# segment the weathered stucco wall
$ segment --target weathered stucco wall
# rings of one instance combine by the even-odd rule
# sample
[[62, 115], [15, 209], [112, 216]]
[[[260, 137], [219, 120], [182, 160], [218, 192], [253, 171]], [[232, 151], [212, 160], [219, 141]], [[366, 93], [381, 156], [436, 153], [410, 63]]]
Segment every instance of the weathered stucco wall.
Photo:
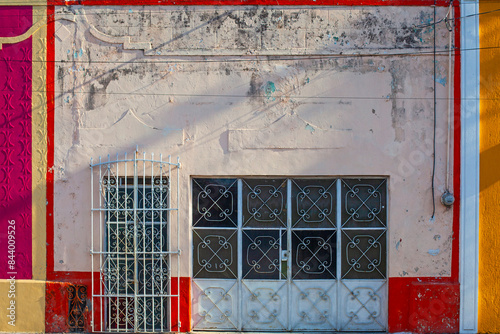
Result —
[[[448, 31], [444, 25], [437, 25], [436, 46], [438, 53], [435, 64], [432, 56], [434, 36], [433, 9], [426, 7], [307, 8], [239, 7], [178, 7], [84, 8], [72, 7], [69, 11], [59, 7], [56, 28], [55, 202], [55, 271], [90, 271], [90, 217], [90, 158], [138, 150], [179, 156], [182, 164], [180, 184], [181, 249], [190, 250], [190, 176], [268, 176], [272, 175], [295, 176], [389, 176], [389, 276], [450, 276], [453, 213], [439, 203], [439, 197], [445, 189], [448, 92], [453, 79], [448, 72]], [[431, 187], [434, 87], [437, 98], [436, 175], [436, 221], [430, 220], [432, 213]], [[190, 253], [182, 252], [182, 276], [189, 276]], [[447, 8], [437, 8], [437, 17], [444, 17]]]
[[[479, 274], [478, 331], [493, 333], [500, 331], [500, 283], [498, 279], [500, 272], [496, 256], [500, 231], [498, 224], [497, 208], [500, 201], [500, 191], [499, 174], [497, 166], [500, 159], [500, 116], [498, 112], [500, 105], [498, 98], [499, 94], [498, 84], [500, 80], [500, 71], [498, 67], [499, 50], [497, 48], [500, 37], [500, 16], [497, 12], [479, 16], [480, 32], [480, 121], [480, 192], [479, 211], [480, 215], [479, 238]], [[489, 12], [500, 8], [499, 4], [494, 2], [480, 1], [479, 12]]]

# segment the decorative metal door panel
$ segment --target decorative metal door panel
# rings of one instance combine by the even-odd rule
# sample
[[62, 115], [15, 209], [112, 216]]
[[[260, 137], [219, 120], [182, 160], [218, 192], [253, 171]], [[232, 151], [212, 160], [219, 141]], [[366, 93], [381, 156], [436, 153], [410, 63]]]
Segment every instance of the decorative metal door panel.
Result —
[[283, 249], [286, 249], [286, 230], [274, 229], [264, 230], [242, 229], [242, 251], [241, 255], [242, 265], [242, 279], [275, 279], [286, 278], [286, 271], [281, 270], [282, 265], [281, 256]]
[[198, 330], [272, 331], [385, 331], [387, 327], [387, 253], [386, 249], [387, 227], [387, 180], [382, 178], [362, 179], [201, 179], [193, 179], [193, 329]]
[[264, 282], [260, 280], [242, 280], [242, 312], [241, 316], [242, 320], [242, 324], [241, 329], [245, 331], [282, 331], [287, 329], [288, 325], [288, 305], [287, 290], [288, 286], [286, 281], [267, 280]]
[[[178, 249], [173, 251], [173, 244], [178, 248], [178, 241], [172, 238], [172, 226], [175, 222], [178, 234], [178, 210], [172, 207], [172, 167], [178, 170], [179, 164], [163, 161], [161, 155], [159, 160], [147, 159], [145, 155], [140, 158], [136, 152], [133, 158], [111, 160], [109, 156], [105, 163], [101, 159], [95, 164], [91, 162], [92, 194], [92, 248], [92, 271], [98, 266], [99, 282], [92, 284], [92, 329], [97, 332], [161, 332], [174, 330], [170, 322], [171, 312], [171, 297], [179, 297], [179, 292], [171, 290], [172, 264], [175, 257], [179, 269]], [[94, 178], [97, 186], [94, 187]]]
[[239, 288], [237, 280], [218, 280], [208, 279], [206, 280], [198, 280], [193, 283], [193, 295], [198, 296], [193, 303], [193, 327], [196, 328], [238, 330], [239, 300]]
[[291, 329], [306, 331], [314, 329], [319, 330], [330, 330], [338, 328], [337, 323], [337, 284], [336, 280], [295, 280], [292, 285], [291, 305], [292, 309], [291, 316]]
[[340, 304], [340, 329], [346, 331], [385, 331], [387, 327], [387, 284], [385, 280], [342, 280], [340, 284], [340, 290], [339, 294]]

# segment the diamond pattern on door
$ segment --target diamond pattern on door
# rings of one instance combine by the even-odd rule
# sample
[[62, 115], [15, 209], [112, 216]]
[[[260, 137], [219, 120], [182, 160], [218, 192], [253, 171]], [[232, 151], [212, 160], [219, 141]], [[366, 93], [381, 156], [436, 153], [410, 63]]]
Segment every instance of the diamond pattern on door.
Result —
[[287, 314], [288, 310], [287, 295], [287, 286], [286, 281], [273, 281], [267, 280], [264, 287], [260, 281], [244, 280], [242, 282], [243, 291], [242, 298], [242, 330], [286, 330], [287, 326]]
[[272, 228], [286, 227], [287, 223], [287, 214], [285, 209], [285, 205], [287, 198], [287, 181], [282, 179], [254, 179], [250, 180], [243, 180], [243, 227], [259, 227]]
[[219, 229], [215, 230], [201, 229], [196, 229], [193, 234], [193, 242], [194, 246], [193, 253], [193, 276], [199, 278], [237, 278], [237, 234], [236, 230], [228, 229]]
[[193, 328], [218, 329], [234, 330], [238, 328], [238, 314], [239, 296], [236, 280], [196, 280], [193, 285]]
[[299, 280], [292, 283], [292, 293], [291, 304], [292, 310], [291, 314], [292, 328], [299, 330], [309, 330], [312, 328], [329, 331], [337, 329], [336, 319], [337, 315], [337, 299], [336, 280], [330, 280], [320, 281], [314, 280]]
[[336, 180], [322, 180], [300, 179], [292, 180], [292, 208], [292, 213], [293, 227], [326, 228], [330, 228], [335, 227], [336, 213]]
[[386, 281], [376, 280], [343, 280], [341, 284], [340, 295], [341, 307], [340, 326], [339, 330], [346, 331], [381, 331], [386, 329], [387, 317], [387, 290]]
[[352, 227], [358, 228], [377, 227], [386, 227], [387, 203], [386, 189], [387, 183], [385, 179], [342, 179], [342, 226], [347, 228]]
[[222, 227], [237, 227], [237, 212], [236, 208], [238, 199], [236, 193], [236, 179], [193, 179], [193, 226], [202, 227], [211, 227], [215, 226]]
[[386, 276], [386, 263], [385, 259], [386, 247], [386, 234], [385, 230], [359, 230], [343, 230], [342, 239], [343, 250], [342, 251], [343, 256], [342, 267], [342, 279], [384, 279]]
[[245, 279], [280, 279], [280, 257], [282, 246], [282, 239], [286, 237], [286, 231], [274, 230], [267, 230], [263, 231], [257, 230], [248, 230], [244, 229], [242, 233], [242, 266], [243, 270], [242, 277]]
[[336, 231], [328, 230], [300, 230], [292, 232], [292, 253], [293, 257], [292, 268], [292, 275], [293, 279], [334, 279], [336, 270]]

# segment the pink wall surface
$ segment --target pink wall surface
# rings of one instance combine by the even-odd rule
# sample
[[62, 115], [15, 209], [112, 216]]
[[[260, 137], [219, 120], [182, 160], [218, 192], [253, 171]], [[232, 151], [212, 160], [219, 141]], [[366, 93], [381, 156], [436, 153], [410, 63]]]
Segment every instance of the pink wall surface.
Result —
[[[20, 279], [32, 279], [32, 165], [31, 138], [32, 128], [31, 123], [32, 101], [32, 37], [15, 44], [5, 44], [0, 51], [0, 181], [0, 278], [14, 277]], [[4, 37], [17, 36], [27, 31], [32, 25], [32, 7], [0, 7], [0, 36]]]

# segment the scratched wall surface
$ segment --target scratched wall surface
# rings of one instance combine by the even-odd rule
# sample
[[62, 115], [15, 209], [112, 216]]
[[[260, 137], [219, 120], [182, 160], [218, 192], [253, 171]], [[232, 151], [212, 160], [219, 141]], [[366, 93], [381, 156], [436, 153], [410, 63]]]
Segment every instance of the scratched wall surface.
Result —
[[[0, 278], [32, 279], [32, 215], [31, 136], [32, 90], [32, 39], [29, 38], [18, 43], [3, 46], [0, 52], [0, 85], [2, 93], [0, 100], [0, 243], [5, 246], [0, 254]], [[21, 35], [32, 26], [32, 7], [2, 7], [0, 11], [0, 36], [7, 37]], [[11, 253], [7, 252], [8, 239], [12, 242]]]
[[[182, 164], [179, 203], [181, 222], [182, 276], [190, 276], [190, 176], [215, 176], [283, 175], [300, 176], [389, 176], [389, 272], [392, 277], [450, 276], [453, 213], [439, 203], [439, 196], [445, 190], [448, 96], [453, 77], [448, 71], [449, 32], [444, 23], [433, 26], [433, 9], [428, 7], [328, 7], [277, 8], [272, 7], [79, 7], [57, 8], [56, 37], [55, 194], [55, 271], [90, 271], [90, 218], [90, 158], [138, 150], [179, 156]], [[435, 221], [431, 220], [432, 210], [431, 185], [434, 90], [437, 98]], [[444, 17], [448, 9], [437, 8], [437, 18]], [[432, 57], [435, 36], [437, 55], [435, 63]]]

